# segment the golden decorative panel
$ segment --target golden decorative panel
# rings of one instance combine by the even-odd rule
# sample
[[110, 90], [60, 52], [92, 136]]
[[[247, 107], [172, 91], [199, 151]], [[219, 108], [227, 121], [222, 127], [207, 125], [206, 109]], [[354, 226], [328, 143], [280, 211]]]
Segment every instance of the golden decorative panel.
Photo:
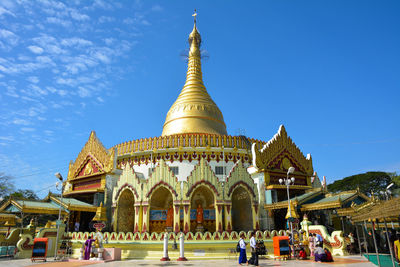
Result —
[[[267, 170], [273, 168], [274, 163], [275, 159], [280, 157], [286, 150], [292, 159], [296, 161], [298, 165], [302, 168], [305, 173], [311, 176], [313, 173], [313, 168], [311, 155], [309, 153], [306, 158], [304, 155], [287, 134], [285, 127], [281, 125], [277, 134], [268, 142], [259, 149], [262, 144], [255, 142], [252, 145], [252, 154], [253, 166], [255, 166], [261, 170]], [[288, 165], [288, 162], [284, 162], [282, 163]], [[284, 161], [289, 161], [286, 157]], [[285, 167], [285, 165], [281, 165]]]
[[[72, 179], [78, 176], [78, 174], [85, 165], [87, 160], [88, 155], [92, 156], [96, 161], [96, 162], [103, 171], [108, 172], [113, 169], [114, 158], [115, 154], [114, 153], [114, 149], [107, 150], [99, 140], [96, 135], [96, 134], [93, 130], [90, 135], [89, 139], [76, 158], [75, 162], [71, 161], [69, 165], [68, 180]], [[86, 170], [85, 168], [85, 175], [90, 175], [90, 169]]]

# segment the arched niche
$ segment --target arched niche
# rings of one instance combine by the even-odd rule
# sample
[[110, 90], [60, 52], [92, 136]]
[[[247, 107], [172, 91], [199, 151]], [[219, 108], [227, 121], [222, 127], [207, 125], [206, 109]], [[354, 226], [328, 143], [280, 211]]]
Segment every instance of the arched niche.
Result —
[[195, 232], [196, 225], [197, 225], [195, 217], [196, 217], [196, 211], [199, 204], [203, 209], [203, 214], [204, 220], [203, 224], [205, 231], [215, 232], [216, 228], [215, 217], [215, 198], [214, 194], [208, 187], [204, 185], [200, 185], [195, 189], [191, 195], [190, 203], [191, 209], [191, 214], [190, 231]]
[[134, 208], [135, 199], [133, 194], [129, 189], [125, 189], [120, 195], [118, 199], [117, 210], [117, 232], [134, 232], [135, 206]]
[[149, 221], [150, 233], [155, 232], [159, 233], [165, 231], [166, 216], [168, 209], [173, 203], [173, 197], [170, 191], [164, 186], [161, 186], [156, 189], [152, 193], [150, 197], [150, 217]]
[[232, 220], [233, 230], [237, 232], [253, 230], [253, 218], [252, 214], [251, 197], [249, 193], [245, 188], [241, 186], [237, 186], [234, 190], [232, 194]]

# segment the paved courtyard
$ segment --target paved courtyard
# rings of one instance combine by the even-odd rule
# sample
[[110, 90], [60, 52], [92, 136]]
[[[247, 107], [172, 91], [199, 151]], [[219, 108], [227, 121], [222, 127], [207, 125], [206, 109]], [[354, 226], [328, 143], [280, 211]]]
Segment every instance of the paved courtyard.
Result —
[[[170, 261], [170, 262], [151, 261], [143, 260], [128, 260], [104, 263], [88, 262], [55, 262], [49, 261], [45, 263], [40, 261], [36, 263], [32, 263], [30, 259], [10, 260], [2, 259], [0, 262], [0, 266], [18, 267], [27, 266], [45, 267], [81, 266], [89, 265], [94, 267], [103, 266], [111, 267], [138, 266], [142, 267], [161, 266], [190, 266], [195, 267], [199, 266], [222, 267], [239, 266], [236, 260], [197, 260], [185, 262]], [[324, 266], [333, 265], [338, 267], [345, 266], [353, 267], [360, 266], [371, 267], [375, 265], [365, 260], [365, 258], [358, 256], [350, 256], [346, 257], [335, 257], [335, 262], [331, 263], [317, 263], [310, 261], [299, 261], [295, 260], [285, 261], [278, 261], [262, 259], [260, 261], [260, 266]]]

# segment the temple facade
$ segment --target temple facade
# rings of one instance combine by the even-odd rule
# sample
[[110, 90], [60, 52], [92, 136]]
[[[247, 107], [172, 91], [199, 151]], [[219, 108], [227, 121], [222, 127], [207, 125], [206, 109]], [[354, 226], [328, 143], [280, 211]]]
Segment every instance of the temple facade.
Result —
[[[267, 211], [264, 207], [266, 203], [287, 200], [286, 187], [279, 184], [279, 179], [285, 177], [289, 167], [295, 167], [293, 175], [296, 179], [291, 191], [295, 195], [300, 195], [313, 188], [313, 168], [311, 155], [305, 156], [293, 142], [282, 125], [275, 136], [267, 142], [243, 136], [234, 136], [228, 135], [222, 112], [214, 102], [207, 91], [202, 78], [200, 49], [201, 38], [195, 22], [193, 29], [189, 36], [189, 45], [188, 66], [185, 83], [181, 92], [167, 113], [161, 136], [128, 141], [106, 149], [93, 131], [75, 161], [71, 161], [63, 195], [98, 206], [103, 202], [106, 212], [108, 230], [118, 232], [162, 232], [166, 230], [176, 232], [201, 232], [243, 231], [272, 228], [281, 218]], [[77, 211], [70, 214], [69, 223], [80, 222], [81, 230], [87, 228], [94, 214]]]

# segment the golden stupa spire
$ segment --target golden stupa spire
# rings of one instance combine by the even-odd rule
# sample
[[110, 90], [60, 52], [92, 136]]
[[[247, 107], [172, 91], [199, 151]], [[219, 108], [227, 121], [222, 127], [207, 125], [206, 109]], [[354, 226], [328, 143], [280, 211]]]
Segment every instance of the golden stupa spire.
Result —
[[197, 29], [196, 22], [197, 13], [195, 9], [194, 18], [194, 26], [192, 31], [189, 35], [189, 40], [190, 48], [188, 58], [188, 67], [185, 84], [181, 92], [175, 102], [171, 107], [167, 114], [163, 129], [162, 136], [189, 133], [205, 133], [212, 134], [227, 135], [226, 126], [221, 112], [208, 93], [203, 83], [202, 77], [200, 48], [201, 42], [201, 37]]

